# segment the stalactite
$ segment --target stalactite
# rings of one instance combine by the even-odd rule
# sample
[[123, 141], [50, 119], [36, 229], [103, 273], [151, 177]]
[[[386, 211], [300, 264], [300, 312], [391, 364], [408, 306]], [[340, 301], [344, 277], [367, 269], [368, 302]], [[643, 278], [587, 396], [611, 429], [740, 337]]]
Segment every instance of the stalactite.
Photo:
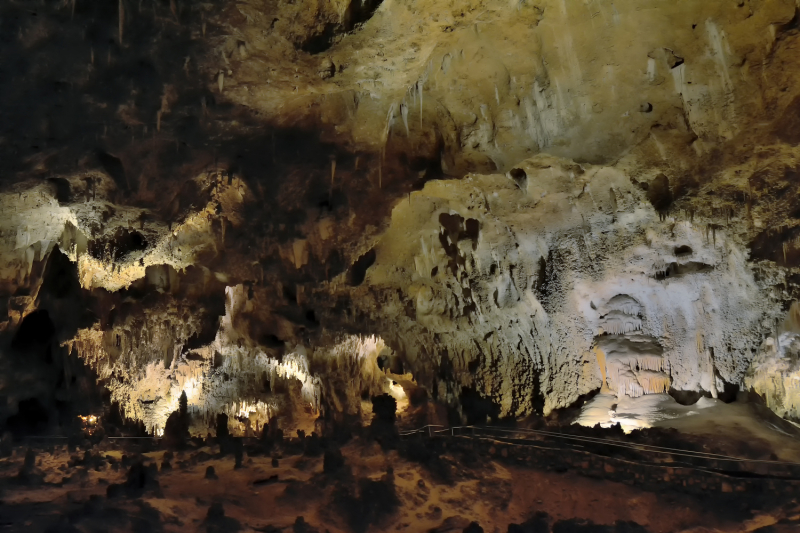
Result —
[[637, 355], [635, 361], [635, 365], [637, 369], [642, 370], [662, 372], [664, 368], [664, 360], [662, 356], [652, 355]]
[[423, 125], [423, 80], [420, 80], [418, 83], [419, 100], [420, 116], [420, 129], [422, 129]]
[[333, 194], [335, 176], [336, 166], [336, 159], [331, 159], [331, 176], [330, 193], [331, 198]]
[[609, 317], [604, 323], [606, 332], [613, 335], [625, 334], [642, 330], [641, 329], [642, 321], [636, 317], [627, 317], [623, 318], [619, 317]]
[[119, 42], [121, 46], [123, 43], [123, 30], [125, 19], [124, 5], [123, 0], [119, 0], [119, 31]]
[[616, 380], [617, 390], [618, 394], [625, 394], [633, 398], [641, 397], [644, 393], [644, 390], [631, 370], [627, 369], [617, 373]]
[[669, 376], [662, 372], [648, 371], [641, 371], [636, 373], [637, 380], [645, 394], [659, 394], [666, 393], [669, 389], [671, 382]]

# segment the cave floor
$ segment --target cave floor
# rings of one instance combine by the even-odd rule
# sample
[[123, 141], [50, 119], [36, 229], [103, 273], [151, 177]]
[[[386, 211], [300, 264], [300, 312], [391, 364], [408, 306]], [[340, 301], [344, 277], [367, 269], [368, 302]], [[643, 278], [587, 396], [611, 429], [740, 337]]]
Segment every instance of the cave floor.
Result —
[[[497, 441], [463, 445], [449, 440], [435, 462], [412, 460], [395, 450], [384, 450], [373, 439], [355, 438], [341, 448], [344, 465], [331, 473], [321, 453], [306, 453], [297, 444], [263, 455], [254, 444], [246, 444], [241, 467], [235, 468], [234, 455], [220, 456], [217, 445], [175, 452], [169, 467], [163, 468], [165, 450], [147, 451], [139, 445], [107, 440], [87, 450], [69, 452], [63, 444], [36, 447], [35, 467], [21, 477], [26, 448], [16, 448], [11, 456], [0, 460], [1, 491], [0, 531], [321, 531], [338, 532], [361, 531], [461, 531], [475, 520], [486, 532], [527, 531], [634, 531], [638, 532], [707, 531], [795, 531], [800, 525], [800, 507], [793, 492], [780, 489], [760, 508], [751, 508], [753, 494], [739, 487], [719, 490], [719, 484], [697, 471], [689, 481], [703, 487], [701, 493], [681, 490], [680, 485], [664, 484], [663, 490], [638, 483], [638, 473], [620, 482], [612, 479], [624, 463], [599, 459], [601, 475], [588, 476], [588, 461], [568, 469], [549, 470], [522, 465], [512, 449]], [[127, 465], [137, 460], [145, 466], [138, 486], [126, 490], [124, 481], [132, 479]], [[528, 529], [509, 529], [509, 524], [527, 523]], [[389, 487], [396, 500], [381, 493], [380, 487]], [[211, 480], [207, 478], [207, 468], [215, 469]], [[121, 484], [123, 490], [114, 492], [114, 484]]]

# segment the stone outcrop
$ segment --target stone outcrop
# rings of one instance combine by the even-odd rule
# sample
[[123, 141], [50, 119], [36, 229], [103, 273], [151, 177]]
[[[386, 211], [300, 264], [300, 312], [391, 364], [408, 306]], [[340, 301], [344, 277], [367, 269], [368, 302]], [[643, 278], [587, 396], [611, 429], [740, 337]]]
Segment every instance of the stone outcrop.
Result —
[[[624, 0], [605, 5], [565, 1], [486, 3], [415, 0], [411, 2], [300, 2], [225, 2], [124, 11], [87, 6], [46, 6], [0, 49], [8, 58], [48, 52], [27, 77], [14, 75], [0, 82], [2, 113], [25, 101], [24, 93], [56, 76], [55, 89], [0, 143], [7, 161], [0, 192], [0, 352], [9, 375], [21, 372], [34, 351], [54, 377], [33, 389], [28, 379], [4, 383], [8, 417], [33, 396], [55, 409], [55, 382], [64, 397], [80, 360], [127, 414], [158, 433], [184, 391], [199, 433], [223, 411], [237, 432], [254, 431], [277, 414], [361, 413], [365, 397], [394, 390], [391, 375], [409, 375], [434, 398], [469, 419], [468, 398], [481, 397], [493, 418], [514, 417], [566, 407], [593, 390], [630, 399], [692, 392], [716, 397], [750, 386], [778, 413], [794, 417], [792, 340], [775, 326], [798, 295], [800, 258], [798, 34], [797, 4], [789, 0], [667, 3]], [[83, 60], [54, 65], [54, 58], [80, 54]], [[82, 135], [65, 134], [84, 122]]]
[[471, 175], [462, 180], [433, 182], [394, 207], [390, 228], [375, 246], [376, 262], [368, 271], [365, 283], [354, 291], [353, 302], [369, 304], [368, 313], [382, 337], [401, 354], [414, 375], [433, 390], [455, 402], [462, 387], [474, 387], [500, 405], [499, 416], [522, 416], [541, 401], [545, 412], [571, 404], [579, 396], [604, 385], [616, 392], [633, 396], [670, 390], [722, 390], [725, 383], [739, 384], [765, 332], [761, 323], [777, 311], [755, 280], [739, 238], [730, 230], [711, 233], [704, 224], [679, 217], [660, 217], [643, 192], [620, 170], [538, 157], [520, 164], [526, 186], [504, 175]]

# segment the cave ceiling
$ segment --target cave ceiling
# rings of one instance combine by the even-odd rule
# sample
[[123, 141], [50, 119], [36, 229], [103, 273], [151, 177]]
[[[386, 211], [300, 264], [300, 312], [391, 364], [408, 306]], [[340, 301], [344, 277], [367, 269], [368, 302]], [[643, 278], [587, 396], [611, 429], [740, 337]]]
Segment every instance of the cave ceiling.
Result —
[[794, 0], [576, 1], [329, 0], [69, 1], [6, 2], [0, 8], [0, 54], [0, 329], [2, 342], [7, 418], [30, 396], [49, 406], [81, 396], [68, 382], [80, 362], [92, 370], [76, 390], [89, 391], [98, 380], [126, 415], [159, 432], [183, 391], [203, 421], [219, 410], [269, 417], [294, 408], [359, 415], [364, 398], [387, 389], [385, 372], [411, 379], [432, 398], [456, 408], [475, 395], [489, 400], [495, 418], [552, 412], [595, 390], [629, 397], [686, 392], [718, 395], [754, 387], [781, 416], [800, 417], [796, 386], [799, 312], [792, 308], [800, 281], [800, 9]]

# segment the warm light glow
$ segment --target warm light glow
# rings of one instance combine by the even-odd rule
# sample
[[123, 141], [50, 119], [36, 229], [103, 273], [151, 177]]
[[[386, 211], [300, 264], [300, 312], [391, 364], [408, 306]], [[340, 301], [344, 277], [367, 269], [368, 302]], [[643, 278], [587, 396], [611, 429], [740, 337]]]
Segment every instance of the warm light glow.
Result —
[[398, 401], [402, 400], [406, 398], [406, 394], [402, 386], [396, 382], [392, 380], [388, 380], [389, 384], [390, 394]]
[[85, 425], [95, 425], [97, 421], [97, 417], [94, 415], [79, 415], [79, 417]]

